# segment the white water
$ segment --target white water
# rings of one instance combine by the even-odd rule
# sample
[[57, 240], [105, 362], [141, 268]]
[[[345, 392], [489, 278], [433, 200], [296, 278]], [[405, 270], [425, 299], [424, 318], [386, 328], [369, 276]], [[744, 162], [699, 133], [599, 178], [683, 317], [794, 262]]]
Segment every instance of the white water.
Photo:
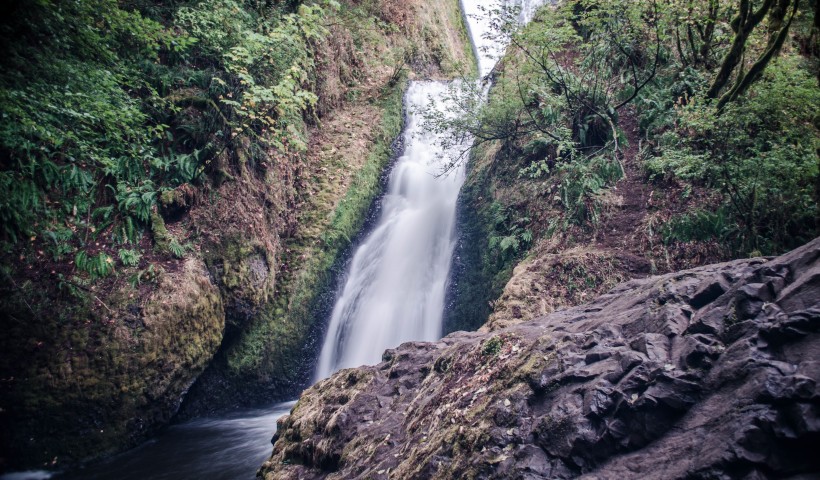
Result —
[[384, 350], [412, 340], [434, 341], [440, 338], [446, 284], [455, 243], [454, 233], [456, 200], [464, 178], [463, 168], [459, 167], [445, 176], [438, 176], [453, 157], [440, 148], [437, 135], [422, 128], [421, 110], [431, 103], [444, 112], [447, 108], [442, 98], [448, 91], [448, 84], [440, 82], [411, 82], [405, 97], [407, 120], [403, 135], [405, 148], [392, 170], [377, 224], [355, 251], [344, 284], [337, 297], [318, 364], [317, 377], [323, 378], [342, 368], [378, 363]]
[[504, 52], [506, 45], [496, 40], [493, 30], [494, 13], [503, 8], [518, 8], [518, 20], [520, 24], [525, 24], [532, 20], [537, 9], [550, 0], [505, 0], [501, 2], [484, 0], [461, 0], [462, 8], [467, 18], [468, 27], [473, 44], [477, 52], [478, 72], [482, 78], [490, 73]]
[[[405, 97], [405, 105], [408, 115], [404, 136], [405, 149], [390, 174], [387, 192], [382, 201], [382, 211], [375, 227], [355, 251], [332, 312], [316, 371], [316, 379], [322, 379], [341, 369], [380, 362], [383, 351], [409, 341], [435, 341], [441, 337], [445, 294], [455, 243], [454, 232], [458, 194], [464, 179], [463, 166], [458, 167], [445, 176], [438, 176], [460, 151], [456, 148], [446, 153], [440, 146], [439, 135], [423, 129], [421, 110], [431, 105], [443, 112], [452, 111], [445, 102], [451, 84], [442, 82], [411, 82]], [[488, 74], [503, 53], [504, 45], [500, 45], [491, 37], [491, 20], [487, 13], [499, 7], [485, 0], [463, 0], [462, 6], [467, 17], [470, 33], [478, 54], [478, 68], [481, 78]], [[540, 0], [507, 0], [520, 8], [519, 20], [528, 22]]]

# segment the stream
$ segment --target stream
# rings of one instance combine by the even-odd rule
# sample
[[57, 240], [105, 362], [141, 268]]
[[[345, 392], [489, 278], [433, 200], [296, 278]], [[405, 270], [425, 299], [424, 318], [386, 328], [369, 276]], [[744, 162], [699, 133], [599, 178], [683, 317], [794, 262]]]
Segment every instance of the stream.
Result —
[[202, 418], [171, 426], [156, 438], [124, 453], [66, 474], [59, 474], [52, 477], [21, 476], [16, 480], [25, 480], [39, 478], [51, 478], [63, 480], [182, 480], [189, 479], [230, 480], [253, 479], [258, 468], [271, 454], [271, 438], [276, 429], [276, 420], [289, 412], [295, 401], [254, 409], [243, 409], [215, 418]]
[[[442, 170], [453, 158], [438, 145], [439, 135], [425, 130], [420, 111], [432, 104], [443, 112], [449, 111], [444, 100], [451, 82], [411, 81], [405, 96], [406, 124], [404, 131], [404, 150], [392, 167], [377, 223], [356, 247], [340, 283], [314, 378], [317, 382], [340, 369], [379, 362], [383, 351], [407, 341], [435, 341], [441, 337], [445, 293], [456, 240], [454, 231], [458, 193], [464, 180], [464, 169], [460, 166], [441, 176]], [[250, 480], [271, 452], [271, 439], [276, 429], [276, 420], [289, 412], [295, 402], [286, 402], [264, 408], [240, 410], [215, 418], [202, 418], [168, 427], [161, 435], [132, 450], [70, 473], [26, 472], [3, 475], [0, 480], [78, 479], [99, 480], [176, 479]], [[485, 11], [498, 6], [492, 0], [461, 0], [477, 57], [478, 71], [483, 79], [490, 72], [505, 48], [486, 37], [491, 27]], [[506, 0], [507, 4], [520, 7], [519, 21], [527, 23], [543, 0]]]

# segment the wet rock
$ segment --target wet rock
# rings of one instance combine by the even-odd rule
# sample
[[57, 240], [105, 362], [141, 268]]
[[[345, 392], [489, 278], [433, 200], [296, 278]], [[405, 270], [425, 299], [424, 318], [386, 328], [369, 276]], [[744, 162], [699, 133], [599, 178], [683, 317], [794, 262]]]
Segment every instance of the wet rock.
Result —
[[[258, 473], [262, 479], [307, 478], [497, 479], [574, 478], [604, 479], [733, 478], [815, 478], [820, 470], [820, 457], [815, 452], [820, 436], [820, 239], [780, 258], [736, 261], [622, 284], [591, 303], [485, 333], [455, 333], [434, 344], [407, 343], [388, 353], [383, 364], [339, 373], [307, 390], [291, 415], [282, 421], [272, 457]], [[495, 347], [489, 356], [486, 346], [491, 339]]]

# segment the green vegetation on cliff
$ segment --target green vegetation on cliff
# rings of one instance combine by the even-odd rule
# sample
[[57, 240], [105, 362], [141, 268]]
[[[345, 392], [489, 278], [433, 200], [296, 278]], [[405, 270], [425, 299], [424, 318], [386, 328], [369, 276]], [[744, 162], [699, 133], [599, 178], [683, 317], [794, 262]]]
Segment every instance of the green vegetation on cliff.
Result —
[[55, 261], [89, 248], [89, 242], [104, 241], [114, 245], [139, 244], [142, 233], [153, 230], [152, 211], [173, 199], [171, 192], [185, 186], [220, 181], [228, 174], [227, 166], [213, 160], [225, 149], [232, 149], [244, 138], [252, 141], [248, 156], [236, 160], [259, 167], [266, 148], [301, 151], [305, 149], [304, 118], [318, 103], [308, 81], [314, 66], [310, 47], [328, 33], [323, 25], [327, 3], [294, 7], [282, 4], [252, 6], [228, 0], [193, 1], [175, 8], [145, 3], [130, 4], [106, 1], [10, 3], [2, 30], [3, 49], [0, 103], [3, 113], [0, 141], [4, 159], [0, 181], [6, 193], [0, 208], [5, 246], [23, 241], [41, 242]]
[[[781, 1], [690, 0], [681, 2], [576, 0], [542, 8], [530, 24], [520, 29], [512, 20], [515, 12], [502, 11], [496, 34], [511, 43], [508, 52], [494, 73], [495, 83], [487, 104], [478, 109], [477, 90], [456, 103], [468, 107], [452, 125], [473, 134], [481, 147], [471, 157], [471, 169], [462, 200], [469, 239], [463, 255], [473, 259], [457, 282], [453, 328], [480, 325], [484, 319], [462, 314], [475, 309], [520, 318], [579, 301], [578, 295], [542, 284], [542, 277], [552, 277], [555, 268], [581, 271], [573, 283], [590, 284], [589, 293], [599, 292], [623, 278], [741, 256], [779, 254], [818, 236], [820, 126], [816, 111], [820, 101], [817, 2]], [[532, 287], [492, 304], [522, 258], [518, 285], [529, 275]], [[445, 120], [432, 116], [431, 123], [440, 125]], [[508, 309], [511, 298], [517, 298], [514, 310]]]

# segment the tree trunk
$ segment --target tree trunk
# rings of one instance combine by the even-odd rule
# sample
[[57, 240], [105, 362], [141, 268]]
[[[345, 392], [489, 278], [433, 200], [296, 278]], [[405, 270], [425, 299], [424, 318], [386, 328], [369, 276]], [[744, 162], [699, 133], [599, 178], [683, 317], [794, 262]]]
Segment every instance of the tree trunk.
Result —
[[791, 14], [784, 26], [784, 22], [791, 0], [779, 0], [777, 7], [771, 10], [769, 27], [770, 37], [765, 51], [752, 66], [747, 74], [739, 75], [733, 87], [719, 101], [717, 106], [718, 110], [723, 109], [727, 103], [733, 101], [746, 92], [752, 83], [757, 80], [770, 62], [779, 52], [788, 36], [790, 26], [797, 12], [800, 1], [794, 0]]
[[765, 0], [758, 11], [752, 12], [752, 7], [749, 0], [740, 0], [740, 8], [738, 16], [733, 22], [733, 29], [736, 23], [735, 33], [736, 32], [729, 52], [724, 59], [722, 63], [719, 71], [706, 95], [710, 99], [717, 98], [721, 91], [728, 83], [732, 74], [741, 61], [746, 45], [749, 36], [753, 30], [762, 20], [772, 7], [774, 0]]
[[708, 66], [711, 62], [710, 61], [711, 45], [719, 10], [719, 4], [718, 0], [710, 0], [709, 15], [702, 37], [702, 42], [699, 54], [704, 64]]

